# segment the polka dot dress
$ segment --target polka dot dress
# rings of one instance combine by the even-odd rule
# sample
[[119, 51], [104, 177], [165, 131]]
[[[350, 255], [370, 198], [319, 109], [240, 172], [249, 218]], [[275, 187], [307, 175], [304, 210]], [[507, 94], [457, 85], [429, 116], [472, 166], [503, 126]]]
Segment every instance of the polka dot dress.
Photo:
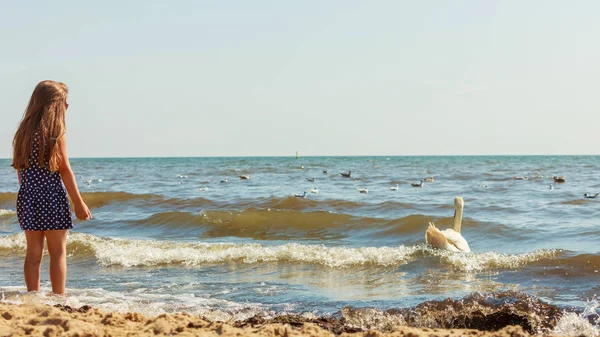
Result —
[[38, 150], [39, 146], [38, 138], [35, 137], [32, 153], [28, 168], [20, 170], [21, 180], [21, 184], [17, 199], [17, 214], [21, 229], [31, 231], [62, 230], [73, 228], [70, 206], [59, 172], [52, 172], [46, 168], [39, 167], [37, 163]]

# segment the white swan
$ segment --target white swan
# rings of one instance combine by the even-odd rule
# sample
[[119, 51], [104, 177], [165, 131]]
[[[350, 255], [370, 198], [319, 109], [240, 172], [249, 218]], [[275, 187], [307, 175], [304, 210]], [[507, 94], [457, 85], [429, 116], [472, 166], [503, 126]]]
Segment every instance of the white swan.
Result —
[[435, 248], [449, 250], [455, 252], [471, 252], [468, 242], [462, 237], [461, 232], [462, 219], [464, 204], [462, 197], [456, 197], [454, 201], [455, 214], [454, 217], [454, 229], [447, 229], [441, 232], [431, 221], [425, 235], [426, 243], [434, 247]]

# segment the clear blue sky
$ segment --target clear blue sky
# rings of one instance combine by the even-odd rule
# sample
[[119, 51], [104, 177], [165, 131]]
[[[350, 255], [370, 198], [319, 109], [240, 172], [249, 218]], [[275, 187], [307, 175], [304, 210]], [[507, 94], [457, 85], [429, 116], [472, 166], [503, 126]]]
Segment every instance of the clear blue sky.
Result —
[[305, 155], [600, 154], [600, 107], [598, 89], [600, 81], [600, 2], [596, 1], [283, 1], [133, 1], [0, 1], [0, 158], [11, 157], [11, 141], [34, 85], [48, 78], [68, 83], [71, 93], [67, 120], [69, 152], [71, 157], [174, 156], [231, 156], [294, 155], [296, 150]]

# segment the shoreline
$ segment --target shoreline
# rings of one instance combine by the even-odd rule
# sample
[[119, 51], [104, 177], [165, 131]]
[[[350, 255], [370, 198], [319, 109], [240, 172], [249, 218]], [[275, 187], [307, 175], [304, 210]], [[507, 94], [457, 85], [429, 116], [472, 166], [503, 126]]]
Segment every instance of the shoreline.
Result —
[[261, 319], [256, 317], [234, 324], [208, 321], [200, 317], [183, 313], [163, 314], [149, 318], [135, 312], [121, 313], [109, 313], [85, 305], [77, 309], [66, 306], [52, 306], [37, 304], [9, 304], [0, 302], [0, 336], [18, 337], [23, 336], [194, 336], [341, 336], [373, 336], [449, 337], [458, 336], [506, 337], [526, 337], [531, 335], [519, 326], [508, 326], [496, 331], [488, 331], [465, 329], [418, 328], [403, 326], [393, 326], [390, 331], [366, 330], [344, 328], [327, 319], [305, 319], [301, 321], [296, 316], [281, 316], [274, 319]]

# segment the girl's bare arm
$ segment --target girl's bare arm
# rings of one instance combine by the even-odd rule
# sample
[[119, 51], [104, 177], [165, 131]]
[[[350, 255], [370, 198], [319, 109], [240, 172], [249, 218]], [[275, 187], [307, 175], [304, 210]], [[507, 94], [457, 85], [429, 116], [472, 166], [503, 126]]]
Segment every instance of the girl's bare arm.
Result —
[[91, 219], [92, 217], [89, 209], [83, 200], [78, 189], [75, 177], [71, 168], [67, 152], [65, 136], [59, 140], [59, 152], [61, 156], [61, 160], [59, 166], [59, 171], [66, 189], [74, 205], [76, 217], [81, 220]]

